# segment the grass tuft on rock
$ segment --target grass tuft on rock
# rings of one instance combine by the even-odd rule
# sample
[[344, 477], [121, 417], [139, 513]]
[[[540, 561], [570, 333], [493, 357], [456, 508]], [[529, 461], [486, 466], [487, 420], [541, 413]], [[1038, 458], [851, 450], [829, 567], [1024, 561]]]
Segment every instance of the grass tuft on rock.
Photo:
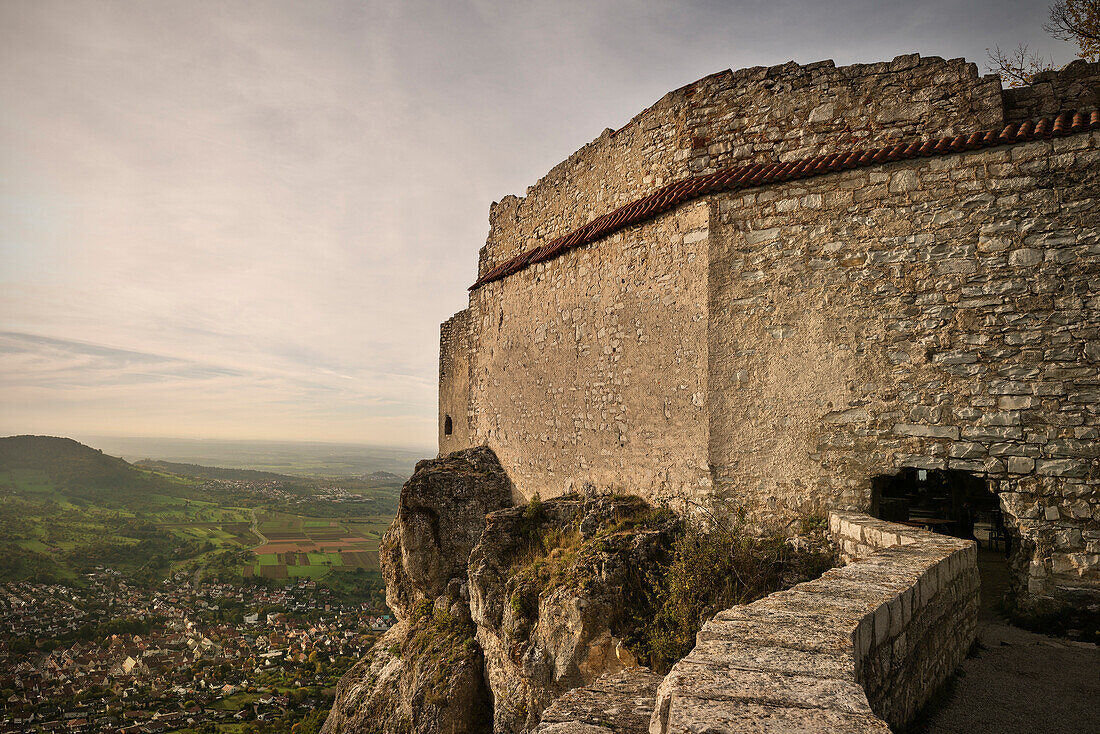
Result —
[[[563, 587], [585, 595], [613, 576], [619, 604], [608, 620], [612, 634], [620, 638], [638, 661], [662, 673], [691, 650], [700, 627], [720, 610], [749, 602], [816, 577], [837, 563], [824, 521], [815, 517], [804, 518], [797, 537], [755, 533], [736, 511], [706, 512], [698, 519], [684, 522], [666, 507], [652, 507], [637, 497], [617, 495], [600, 504], [603, 510], [589, 511], [590, 502], [571, 496], [543, 502], [536, 496], [517, 519], [515, 542], [507, 559], [510, 592], [508, 602], [520, 635], [538, 621], [540, 600]], [[567, 502], [577, 506], [563, 523], [557, 505]], [[644, 536], [649, 538], [646, 552], [638, 552]]]

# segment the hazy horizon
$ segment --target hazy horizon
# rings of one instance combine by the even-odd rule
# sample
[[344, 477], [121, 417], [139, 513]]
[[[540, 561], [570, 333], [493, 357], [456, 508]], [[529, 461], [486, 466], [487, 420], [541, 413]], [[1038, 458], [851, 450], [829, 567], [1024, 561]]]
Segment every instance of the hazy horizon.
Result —
[[[435, 447], [391, 446], [346, 442], [297, 441], [234, 439], [209, 439], [170, 437], [69, 435], [55, 437], [72, 439], [84, 445], [130, 462], [145, 460], [155, 460], [212, 467], [259, 470], [299, 476], [362, 476], [378, 471], [387, 471], [407, 478], [418, 460], [436, 456]], [[4, 435], [0, 439], [13, 437]]]
[[670, 90], [722, 69], [834, 59], [838, 65], [887, 60], [904, 53], [968, 58], [986, 72], [985, 49], [1022, 43], [1062, 64], [1075, 49], [1044, 34], [1045, 2], [701, 2], [513, 3], [495, 2], [201, 2], [93, 0], [81, 3], [12, 1], [0, 5], [0, 304], [0, 433], [315, 442], [427, 447], [435, 444], [438, 324], [466, 305], [491, 202], [518, 193], [608, 127], [618, 127]]
[[433, 456], [438, 452], [434, 444], [389, 444], [373, 442], [351, 441], [323, 441], [307, 439], [256, 439], [243, 437], [239, 438], [193, 437], [163, 435], [155, 436], [87, 434], [63, 436], [100, 449], [99, 444], [117, 445], [127, 442], [155, 442], [189, 444], [201, 444], [205, 443], [255, 445], [292, 445], [330, 447], [351, 447], [403, 452], [415, 454], [422, 458]]

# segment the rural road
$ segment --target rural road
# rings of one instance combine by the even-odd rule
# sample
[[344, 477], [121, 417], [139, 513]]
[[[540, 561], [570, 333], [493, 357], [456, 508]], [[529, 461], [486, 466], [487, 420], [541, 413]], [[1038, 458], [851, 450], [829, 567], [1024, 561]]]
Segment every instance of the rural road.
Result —
[[258, 548], [268, 543], [268, 541], [264, 535], [258, 530], [258, 519], [254, 509], [250, 509], [252, 521], [250, 526], [250, 530], [254, 535], [260, 539], [260, 542], [256, 545], [251, 548], [253, 549]]

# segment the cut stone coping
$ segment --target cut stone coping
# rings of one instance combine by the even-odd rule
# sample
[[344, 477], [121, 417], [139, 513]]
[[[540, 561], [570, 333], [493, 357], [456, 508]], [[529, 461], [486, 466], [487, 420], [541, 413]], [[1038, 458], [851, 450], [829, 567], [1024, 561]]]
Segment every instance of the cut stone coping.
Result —
[[725, 610], [703, 626], [693, 651], [675, 666], [659, 687], [650, 726], [651, 734], [699, 732], [889, 732], [891, 726], [904, 726], [961, 661], [974, 639], [978, 593], [976, 543], [939, 535], [855, 513], [834, 511], [829, 516], [829, 528], [848, 565], [825, 572], [820, 578], [771, 595], [754, 603]]

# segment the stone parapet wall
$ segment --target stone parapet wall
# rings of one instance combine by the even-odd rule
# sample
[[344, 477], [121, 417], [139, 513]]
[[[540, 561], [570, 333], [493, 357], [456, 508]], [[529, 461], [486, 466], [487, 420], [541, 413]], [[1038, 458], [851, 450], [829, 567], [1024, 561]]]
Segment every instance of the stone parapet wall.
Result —
[[1005, 89], [1003, 93], [1005, 122], [1017, 122], [1042, 116], [1077, 110], [1091, 110], [1100, 107], [1100, 63], [1089, 63], [1083, 60], [1076, 60], [1060, 70], [1044, 72], [1037, 75], [1029, 86]]
[[890, 580], [904, 581], [914, 579], [911, 584], [876, 610], [874, 620], [863, 619], [856, 632], [857, 654], [857, 677], [866, 692], [873, 711], [893, 726], [905, 725], [962, 661], [975, 639], [979, 601], [979, 584], [976, 543], [927, 532], [853, 513], [834, 512], [830, 514], [830, 528], [849, 564], [823, 583], [832, 584], [842, 576], [854, 583], [873, 585]]
[[816, 579], [750, 604], [721, 612], [700, 631], [695, 649], [675, 666], [660, 686], [650, 729], [651, 734], [676, 734], [698, 731], [864, 733], [904, 726], [962, 660], [973, 642], [976, 626], [979, 587], [975, 544], [881, 521], [857, 513], [832, 512], [829, 528], [851, 562]]
[[980, 77], [974, 63], [908, 54], [887, 62], [836, 67], [831, 60], [801, 66], [797, 62], [716, 73], [669, 93], [617, 131], [608, 130], [547, 173], [521, 197], [508, 196], [490, 208], [490, 231], [479, 261], [479, 276], [503, 261], [541, 243], [545, 243], [669, 183], [739, 163], [776, 162], [855, 148], [881, 146], [899, 141], [974, 132], [1003, 126], [1001, 83], [996, 76]]

